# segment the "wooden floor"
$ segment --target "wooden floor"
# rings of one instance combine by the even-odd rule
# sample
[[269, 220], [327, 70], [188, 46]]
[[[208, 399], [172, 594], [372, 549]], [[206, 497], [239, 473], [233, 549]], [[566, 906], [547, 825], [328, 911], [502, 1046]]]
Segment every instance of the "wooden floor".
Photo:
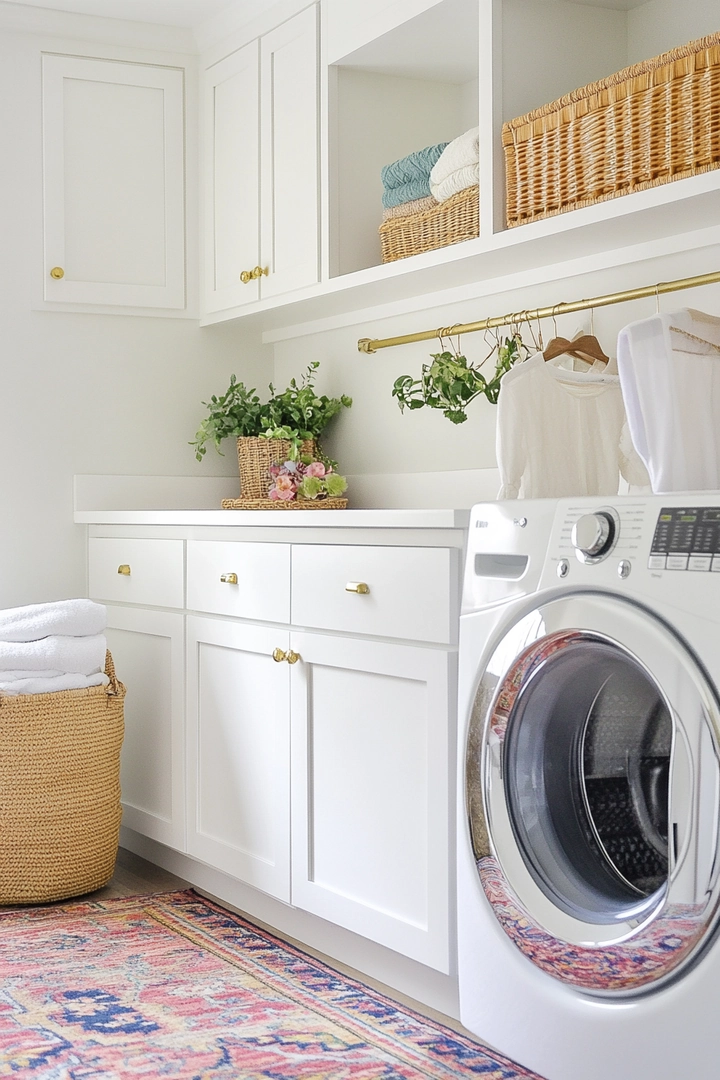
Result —
[[110, 882], [103, 888], [89, 895], [86, 899], [108, 899], [126, 896], [141, 895], [178, 890], [190, 887], [189, 883], [120, 847], [117, 858], [115, 872]]

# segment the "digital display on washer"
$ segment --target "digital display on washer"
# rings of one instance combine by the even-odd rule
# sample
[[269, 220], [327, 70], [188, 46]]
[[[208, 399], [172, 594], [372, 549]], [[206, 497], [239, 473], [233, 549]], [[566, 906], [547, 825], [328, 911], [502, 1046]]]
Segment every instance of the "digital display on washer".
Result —
[[661, 509], [654, 532], [649, 563], [650, 568], [663, 569], [720, 571], [720, 507], [672, 507]]

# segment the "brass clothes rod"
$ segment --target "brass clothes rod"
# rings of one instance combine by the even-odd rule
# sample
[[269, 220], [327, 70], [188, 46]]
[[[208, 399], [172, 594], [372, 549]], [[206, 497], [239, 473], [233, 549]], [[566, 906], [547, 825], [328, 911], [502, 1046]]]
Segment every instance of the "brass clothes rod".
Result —
[[446, 338], [506, 326], [534, 322], [544, 318], [555, 317], [565, 314], [607, 306], [682, 290], [720, 282], [720, 271], [675, 280], [571, 302], [559, 303], [553, 306], [521, 311], [513, 314], [487, 318], [479, 321], [383, 339], [362, 338], [358, 340], [358, 351], [367, 354], [399, 345], [440, 338]]

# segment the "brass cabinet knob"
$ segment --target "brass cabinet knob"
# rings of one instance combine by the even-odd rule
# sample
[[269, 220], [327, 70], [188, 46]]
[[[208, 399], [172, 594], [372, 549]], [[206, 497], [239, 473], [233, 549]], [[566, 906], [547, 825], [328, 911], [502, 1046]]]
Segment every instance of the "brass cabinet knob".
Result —
[[251, 271], [245, 270], [241, 272], [240, 277], [241, 282], [245, 284], [264, 276], [269, 276], [269, 269], [257, 265]]
[[362, 595], [366, 595], [370, 593], [370, 588], [365, 582], [348, 582], [345, 587], [345, 591]]
[[62, 267], [56, 266], [50, 270], [50, 276], [54, 279], [59, 280], [64, 277], [64, 271]]
[[228, 573], [220, 575], [220, 581], [223, 583], [227, 583], [233, 585], [238, 585], [238, 577], [236, 573]]
[[294, 664], [300, 659], [300, 655], [291, 649], [286, 655], [286, 659], [289, 664]]
[[118, 566], [117, 573], [121, 575], [127, 576], [131, 576], [131, 569], [130, 565], [126, 564], [122, 564]]
[[277, 648], [272, 652], [272, 657], [275, 662], [279, 663], [287, 659], [287, 655], [283, 649]]

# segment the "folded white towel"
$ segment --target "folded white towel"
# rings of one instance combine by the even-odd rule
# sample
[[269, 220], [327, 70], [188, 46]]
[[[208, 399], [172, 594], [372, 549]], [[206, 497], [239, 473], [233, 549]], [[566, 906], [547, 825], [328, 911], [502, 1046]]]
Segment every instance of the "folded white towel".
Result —
[[41, 669], [37, 670], [19, 669], [0, 670], [0, 677], [3, 682], [7, 682], [21, 680], [31, 678], [57, 678], [67, 673], [56, 669]]
[[453, 195], [470, 187], [477, 186], [479, 182], [479, 164], [463, 167], [450, 174], [441, 183], [432, 186], [433, 194], [438, 203], [442, 203], [446, 201]]
[[434, 195], [433, 184], [438, 185], [454, 172], [467, 166], [476, 165], [479, 160], [479, 127], [474, 127], [448, 143], [430, 172], [430, 187]]
[[98, 673], [90, 675], [84, 675], [73, 673], [69, 673], [50, 678], [38, 677], [12, 681], [0, 681], [0, 694], [9, 695], [34, 694], [50, 693], [74, 689], [79, 689], [102, 685], [108, 685], [109, 679], [105, 673]]
[[35, 672], [51, 669], [64, 673], [95, 674], [103, 671], [107, 644], [105, 635], [99, 634], [92, 636], [75, 637], [61, 636], [48, 636], [36, 641], [22, 642], [10, 642], [0, 641], [0, 681], [5, 670], [13, 671], [22, 670]]
[[86, 599], [72, 599], [70, 600], [0, 610], [0, 642], [22, 642], [33, 641], [52, 635], [79, 636], [100, 634], [106, 629], [107, 613], [105, 606]]

